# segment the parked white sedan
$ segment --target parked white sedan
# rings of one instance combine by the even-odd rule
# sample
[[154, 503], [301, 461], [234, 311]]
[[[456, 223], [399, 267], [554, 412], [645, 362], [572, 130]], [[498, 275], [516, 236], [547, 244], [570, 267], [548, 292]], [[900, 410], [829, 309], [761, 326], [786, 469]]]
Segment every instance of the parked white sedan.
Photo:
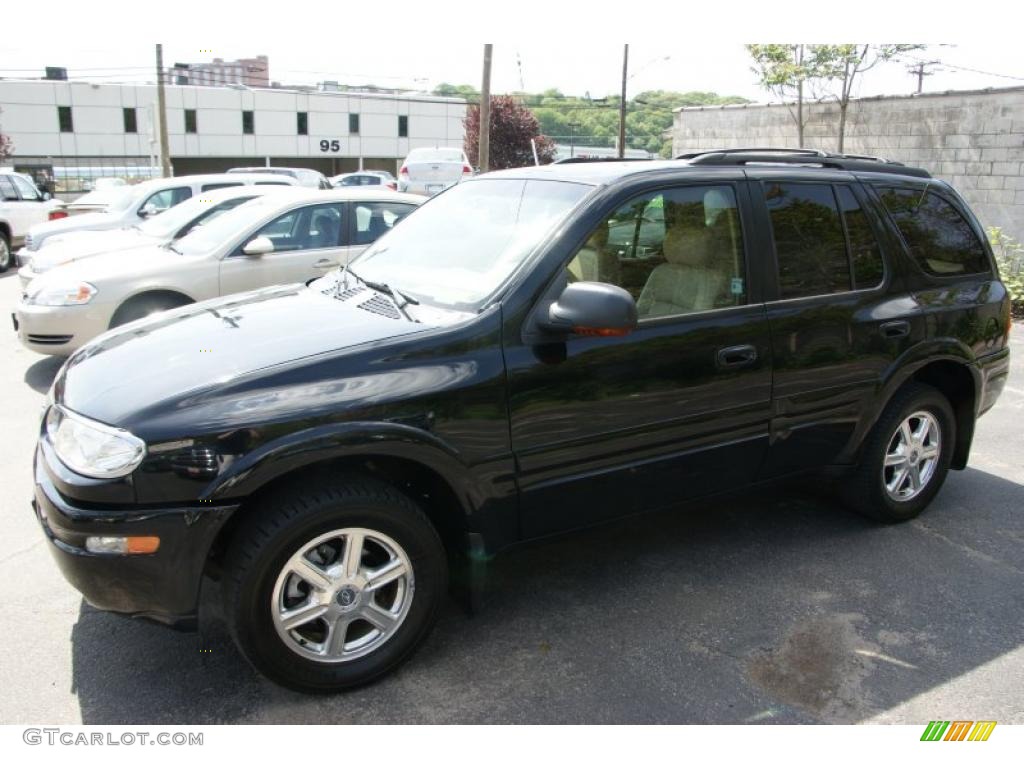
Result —
[[457, 148], [418, 148], [411, 151], [400, 168], [398, 182], [398, 191], [424, 195], [434, 195], [473, 175], [473, 170], [464, 152]]
[[113, 252], [140, 249], [145, 253], [144, 246], [165, 245], [185, 236], [195, 228], [208, 223], [221, 214], [257, 197], [275, 193], [288, 187], [278, 185], [270, 186], [232, 186], [205, 192], [138, 224], [116, 230], [91, 230], [73, 231], [48, 238], [45, 243], [18, 272], [23, 290], [34, 279], [54, 268], [87, 258]]
[[21, 245], [30, 229], [36, 225], [48, 221], [52, 214], [63, 206], [62, 201], [51, 199], [49, 194], [40, 192], [29, 176], [9, 169], [0, 169], [0, 273], [7, 271], [15, 262], [13, 249]]
[[30, 283], [14, 311], [14, 326], [23, 345], [40, 354], [67, 355], [106, 330], [171, 308], [224, 295], [278, 284], [309, 281], [345, 264], [414, 210], [423, 198], [372, 188], [326, 191], [293, 188], [248, 201], [172, 243], [97, 256], [50, 270]]
[[[290, 177], [265, 174], [208, 174], [163, 178], [89, 194], [98, 196], [104, 206], [101, 211], [73, 215], [32, 227], [25, 239], [25, 247], [17, 253], [19, 264], [26, 264], [50, 237], [73, 231], [117, 229], [132, 225], [159, 214], [199, 194], [226, 187], [248, 185], [277, 185], [294, 186], [298, 182]], [[69, 213], [74, 214], [76, 203], [67, 207]]]

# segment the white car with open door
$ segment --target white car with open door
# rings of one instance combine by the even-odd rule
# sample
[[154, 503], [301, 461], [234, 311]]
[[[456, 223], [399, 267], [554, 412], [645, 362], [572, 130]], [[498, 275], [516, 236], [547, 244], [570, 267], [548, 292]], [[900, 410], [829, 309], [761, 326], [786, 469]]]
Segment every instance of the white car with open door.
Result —
[[187, 235], [197, 227], [207, 224], [220, 215], [250, 200], [289, 188], [281, 185], [265, 186], [246, 185], [229, 187], [202, 193], [158, 215], [126, 228], [111, 230], [90, 230], [74, 231], [49, 238], [19, 271], [23, 290], [34, 279], [54, 268], [90, 257], [122, 251], [135, 250], [141, 255], [151, 252], [146, 246], [166, 245]]
[[434, 195], [473, 175], [473, 170], [463, 150], [456, 148], [442, 148], [418, 148], [411, 151], [400, 168], [398, 182], [398, 191], [424, 195]]
[[345, 190], [320, 191], [294, 188], [248, 201], [171, 243], [96, 256], [50, 270], [31, 282], [14, 311], [14, 326], [23, 345], [40, 354], [66, 355], [107, 330], [164, 310], [225, 295], [280, 284], [304, 282], [344, 265], [414, 210], [422, 198], [370, 187]]

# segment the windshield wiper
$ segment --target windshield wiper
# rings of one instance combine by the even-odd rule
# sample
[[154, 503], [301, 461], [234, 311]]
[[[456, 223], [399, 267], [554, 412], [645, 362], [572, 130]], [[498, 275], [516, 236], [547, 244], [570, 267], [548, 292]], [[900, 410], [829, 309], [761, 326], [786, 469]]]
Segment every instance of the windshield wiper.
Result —
[[168, 243], [164, 246], [168, 249], [180, 255], [183, 255], [181, 251], [174, 247], [172, 243]]
[[399, 290], [393, 288], [386, 283], [366, 280], [350, 269], [347, 262], [341, 271], [335, 290], [335, 296], [339, 295], [341, 291], [347, 288], [347, 276], [351, 275], [357, 280], [371, 289], [390, 297], [397, 309], [411, 322], [419, 322], [412, 317], [406, 309], [406, 305], [419, 305], [419, 301]]

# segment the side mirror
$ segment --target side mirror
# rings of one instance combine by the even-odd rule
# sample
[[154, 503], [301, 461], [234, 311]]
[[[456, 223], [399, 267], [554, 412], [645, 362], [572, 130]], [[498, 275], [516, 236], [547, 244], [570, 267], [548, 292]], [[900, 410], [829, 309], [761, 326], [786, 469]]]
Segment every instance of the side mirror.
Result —
[[156, 206], [151, 203], [146, 205], [139, 211], [139, 215], [144, 218], [148, 218], [158, 214], [160, 211]]
[[259, 257], [274, 251], [274, 244], [267, 236], [259, 236], [247, 243], [243, 248], [243, 253], [249, 256]]
[[568, 284], [557, 300], [550, 305], [546, 317], [541, 319], [540, 325], [546, 330], [558, 333], [571, 333], [594, 336], [617, 336], [626, 335], [636, 328], [638, 315], [635, 301], [627, 291], [620, 287], [604, 283], [583, 281]]

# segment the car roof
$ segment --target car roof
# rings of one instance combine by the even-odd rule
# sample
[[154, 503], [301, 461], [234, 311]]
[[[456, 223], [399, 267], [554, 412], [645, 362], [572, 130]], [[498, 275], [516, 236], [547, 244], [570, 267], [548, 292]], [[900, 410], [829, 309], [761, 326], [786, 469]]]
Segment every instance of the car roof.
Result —
[[383, 186], [374, 185], [366, 187], [348, 187], [341, 189], [321, 190], [304, 187], [280, 187], [277, 191], [282, 206], [296, 204], [339, 201], [398, 202], [410, 203], [418, 205], [427, 200], [423, 196], [404, 193], [394, 192]]
[[728, 153], [709, 153], [699, 160], [697, 155], [683, 159], [654, 161], [640, 160], [619, 160], [576, 163], [556, 163], [490, 172], [470, 180], [493, 178], [541, 179], [598, 185], [606, 185], [630, 177], [656, 176], [670, 171], [687, 171], [712, 174], [729, 168], [736, 170], [770, 168], [775, 171], [785, 172], [807, 176], [819, 173], [880, 173], [889, 178], [896, 177], [912, 178], [916, 180], [930, 176], [922, 169], [876, 158], [823, 154], [819, 157], [789, 157], [767, 153], [736, 150], [734, 158], [720, 157]]

